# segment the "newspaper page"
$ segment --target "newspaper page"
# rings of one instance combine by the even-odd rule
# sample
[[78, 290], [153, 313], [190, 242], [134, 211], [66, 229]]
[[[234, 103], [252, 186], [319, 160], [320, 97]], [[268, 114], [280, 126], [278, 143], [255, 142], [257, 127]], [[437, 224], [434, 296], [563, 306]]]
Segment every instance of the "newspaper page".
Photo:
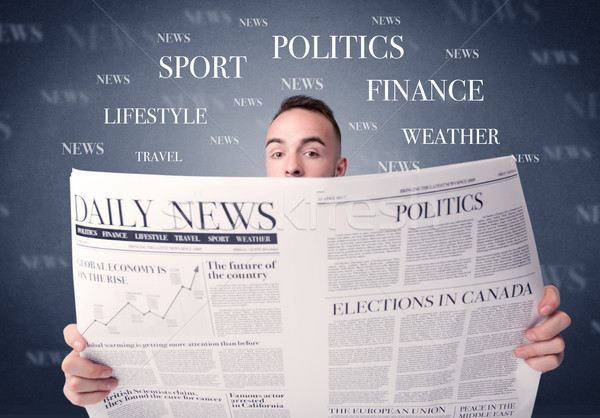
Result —
[[534, 239], [516, 167], [511, 157], [496, 159], [421, 170], [417, 172], [335, 178], [287, 179], [261, 178], [211, 178], [103, 173], [72, 171], [71, 190], [74, 280], [78, 328], [89, 344], [83, 355], [111, 367], [120, 385], [103, 401], [86, 409], [93, 417], [260, 417], [317, 416], [341, 417], [382, 416], [405, 417], [527, 417], [532, 413], [539, 376], [511, 351], [526, 341], [524, 331], [538, 322], [537, 305], [544, 291]]

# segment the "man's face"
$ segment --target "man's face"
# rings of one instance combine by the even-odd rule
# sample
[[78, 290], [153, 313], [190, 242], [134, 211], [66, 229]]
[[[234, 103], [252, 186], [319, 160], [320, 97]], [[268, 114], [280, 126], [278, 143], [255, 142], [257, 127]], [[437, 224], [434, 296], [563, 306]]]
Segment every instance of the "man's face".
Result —
[[346, 170], [347, 160], [340, 156], [340, 144], [335, 135], [333, 126], [327, 118], [319, 113], [299, 108], [294, 108], [280, 114], [272, 123], [267, 133], [266, 150], [266, 161], [267, 177], [320, 177], [343, 176]]

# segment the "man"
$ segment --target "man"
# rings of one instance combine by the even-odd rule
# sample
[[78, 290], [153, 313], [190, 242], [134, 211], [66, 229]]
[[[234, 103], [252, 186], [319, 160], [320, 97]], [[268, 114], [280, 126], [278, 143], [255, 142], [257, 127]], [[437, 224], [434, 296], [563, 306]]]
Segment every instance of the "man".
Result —
[[[321, 177], [344, 176], [347, 166], [347, 159], [341, 156], [341, 135], [339, 127], [330, 108], [324, 102], [305, 96], [293, 96], [283, 102], [267, 133], [266, 146], [266, 168], [268, 177]], [[544, 295], [538, 307], [539, 314], [549, 317], [544, 323], [527, 331], [526, 336], [533, 343], [515, 348], [515, 355], [523, 359], [533, 368], [542, 372], [552, 370], [559, 366], [564, 357], [564, 342], [559, 333], [570, 325], [570, 318], [566, 313], [556, 310], [560, 303], [559, 290], [553, 286], [546, 286]], [[111, 377], [111, 369], [106, 366], [92, 363], [78, 355], [85, 347], [85, 340], [78, 332], [75, 324], [69, 324], [64, 331], [65, 342], [74, 349], [64, 360], [62, 366], [65, 376], [64, 393], [71, 402], [80, 406], [97, 403], [109, 394], [117, 385], [117, 380]]]
[[347, 165], [347, 159], [341, 156], [341, 135], [339, 127], [333, 116], [332, 112], [325, 103], [305, 96], [293, 96], [283, 102], [267, 133], [266, 150], [266, 161], [267, 177], [321, 177], [344, 176]]

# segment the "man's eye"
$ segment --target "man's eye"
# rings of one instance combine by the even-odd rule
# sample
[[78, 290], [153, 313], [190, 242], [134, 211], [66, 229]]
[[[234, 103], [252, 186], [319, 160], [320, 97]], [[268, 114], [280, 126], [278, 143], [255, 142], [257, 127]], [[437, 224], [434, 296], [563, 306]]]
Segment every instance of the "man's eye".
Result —
[[313, 151], [308, 151], [304, 154], [310, 157], [317, 157], [319, 154], [317, 152]]
[[272, 154], [272, 157], [277, 158], [279, 158], [283, 156], [283, 153], [281, 152], [276, 152]]

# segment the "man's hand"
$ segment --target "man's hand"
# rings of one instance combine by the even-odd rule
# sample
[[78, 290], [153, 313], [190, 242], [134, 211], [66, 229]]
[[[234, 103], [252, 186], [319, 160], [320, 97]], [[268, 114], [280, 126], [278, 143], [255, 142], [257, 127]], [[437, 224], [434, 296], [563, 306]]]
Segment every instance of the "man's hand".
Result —
[[514, 351], [516, 356], [525, 360], [529, 366], [536, 370], [543, 372], [549, 371], [555, 369], [562, 363], [564, 356], [565, 343], [559, 334], [571, 324], [571, 318], [564, 312], [556, 310], [560, 304], [560, 297], [559, 290], [554, 286], [546, 286], [544, 295], [538, 306], [538, 311], [540, 315], [548, 317], [542, 324], [528, 330], [524, 336], [533, 343], [517, 347]]
[[69, 324], [63, 329], [65, 341], [73, 350], [63, 361], [62, 366], [65, 376], [64, 394], [71, 403], [79, 406], [83, 406], [98, 403], [108, 395], [112, 389], [116, 387], [118, 383], [117, 379], [111, 377], [112, 371], [110, 367], [94, 363], [80, 356], [80, 352], [84, 350], [86, 346], [86, 341], [78, 331], [75, 324]]

